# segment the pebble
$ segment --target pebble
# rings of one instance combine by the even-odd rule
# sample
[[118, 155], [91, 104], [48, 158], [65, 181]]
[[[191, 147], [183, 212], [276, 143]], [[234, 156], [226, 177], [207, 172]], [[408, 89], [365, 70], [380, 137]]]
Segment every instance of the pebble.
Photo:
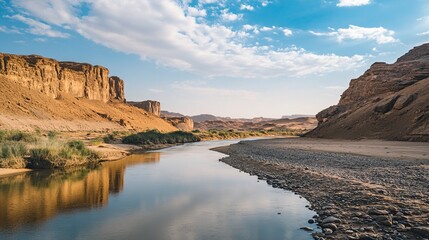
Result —
[[338, 226], [333, 223], [326, 223], [328, 224], [323, 224], [323, 228], [328, 228], [334, 231], [337, 230]]
[[333, 216], [330, 216], [322, 220], [322, 225], [329, 223], [337, 223], [341, 222], [341, 220]]
[[323, 231], [326, 235], [331, 235], [333, 232], [334, 231], [329, 228], [324, 228]]
[[313, 228], [307, 226], [299, 228], [305, 231], [312, 232], [313, 230]]

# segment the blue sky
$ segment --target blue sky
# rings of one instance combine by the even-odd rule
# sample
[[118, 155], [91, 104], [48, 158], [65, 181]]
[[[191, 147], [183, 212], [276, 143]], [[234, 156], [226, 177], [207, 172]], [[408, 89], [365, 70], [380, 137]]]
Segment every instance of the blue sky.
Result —
[[429, 1], [425, 0], [195, 0], [24, 0], [0, 0], [0, 52], [19, 54], [36, 54], [60, 60], [85, 62], [108, 67], [111, 73], [124, 79], [126, 83], [126, 96], [128, 100], [142, 100], [151, 99], [160, 101], [163, 109], [190, 115], [204, 113], [235, 117], [277, 117], [290, 114], [315, 114], [324, 108], [337, 103], [341, 94], [347, 87], [350, 79], [358, 77], [375, 61], [393, 62], [411, 48], [429, 41]]

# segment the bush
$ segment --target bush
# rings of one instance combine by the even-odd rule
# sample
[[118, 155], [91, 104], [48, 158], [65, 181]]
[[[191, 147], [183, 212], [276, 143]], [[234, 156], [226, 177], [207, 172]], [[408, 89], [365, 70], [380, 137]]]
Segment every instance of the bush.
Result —
[[33, 142], [37, 141], [37, 136], [34, 134], [26, 133], [19, 131], [6, 131], [2, 130], [4, 131], [0, 131], [0, 142], [8, 141], [23, 142]]
[[51, 169], [73, 167], [77, 166], [92, 165], [96, 164], [99, 157], [98, 155], [90, 150], [85, 146], [83, 142], [79, 141], [71, 141], [59, 147], [49, 148], [48, 147], [42, 148], [30, 149], [29, 165], [31, 168], [44, 169]]
[[24, 157], [27, 151], [26, 150], [25, 146], [21, 143], [8, 142], [4, 142], [1, 144], [0, 153], [0, 167], [3, 168], [24, 168], [26, 164], [25, 163]]
[[187, 132], [179, 131], [168, 133], [162, 133], [157, 130], [149, 130], [151, 131], [143, 132], [139, 133], [130, 135], [124, 138], [122, 142], [128, 144], [152, 145], [153, 144], [173, 144], [180, 143], [195, 142], [200, 141], [200, 138], [191, 133]]

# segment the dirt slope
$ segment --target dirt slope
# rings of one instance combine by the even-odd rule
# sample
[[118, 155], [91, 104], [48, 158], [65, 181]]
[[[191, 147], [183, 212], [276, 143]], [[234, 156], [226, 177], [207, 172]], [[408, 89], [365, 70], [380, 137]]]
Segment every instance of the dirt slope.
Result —
[[28, 89], [14, 82], [3, 79], [0, 79], [0, 129], [10, 129], [33, 130], [37, 129], [46, 130], [69, 131], [114, 131], [158, 129], [161, 131], [173, 131], [177, 129], [162, 119], [141, 109], [136, 108], [123, 103], [105, 103], [102, 101], [73, 97], [67, 94], [63, 94], [55, 99], [48, 96], [37, 91]]

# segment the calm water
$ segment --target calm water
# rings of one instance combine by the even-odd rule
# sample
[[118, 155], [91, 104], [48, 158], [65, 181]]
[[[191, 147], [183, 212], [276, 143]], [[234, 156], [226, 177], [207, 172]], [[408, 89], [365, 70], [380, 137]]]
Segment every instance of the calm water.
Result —
[[307, 201], [290, 192], [270, 187], [263, 181], [258, 182], [256, 177], [247, 175], [217, 160], [225, 155], [208, 150], [211, 148], [231, 144], [235, 141], [216, 141], [189, 144], [140, 155], [131, 156], [124, 160], [109, 163], [97, 170], [62, 173], [39, 172], [0, 179], [0, 239], [167, 239], [312, 239], [310, 235], [299, 228], [308, 225], [306, 221], [315, 214], [306, 208]]

